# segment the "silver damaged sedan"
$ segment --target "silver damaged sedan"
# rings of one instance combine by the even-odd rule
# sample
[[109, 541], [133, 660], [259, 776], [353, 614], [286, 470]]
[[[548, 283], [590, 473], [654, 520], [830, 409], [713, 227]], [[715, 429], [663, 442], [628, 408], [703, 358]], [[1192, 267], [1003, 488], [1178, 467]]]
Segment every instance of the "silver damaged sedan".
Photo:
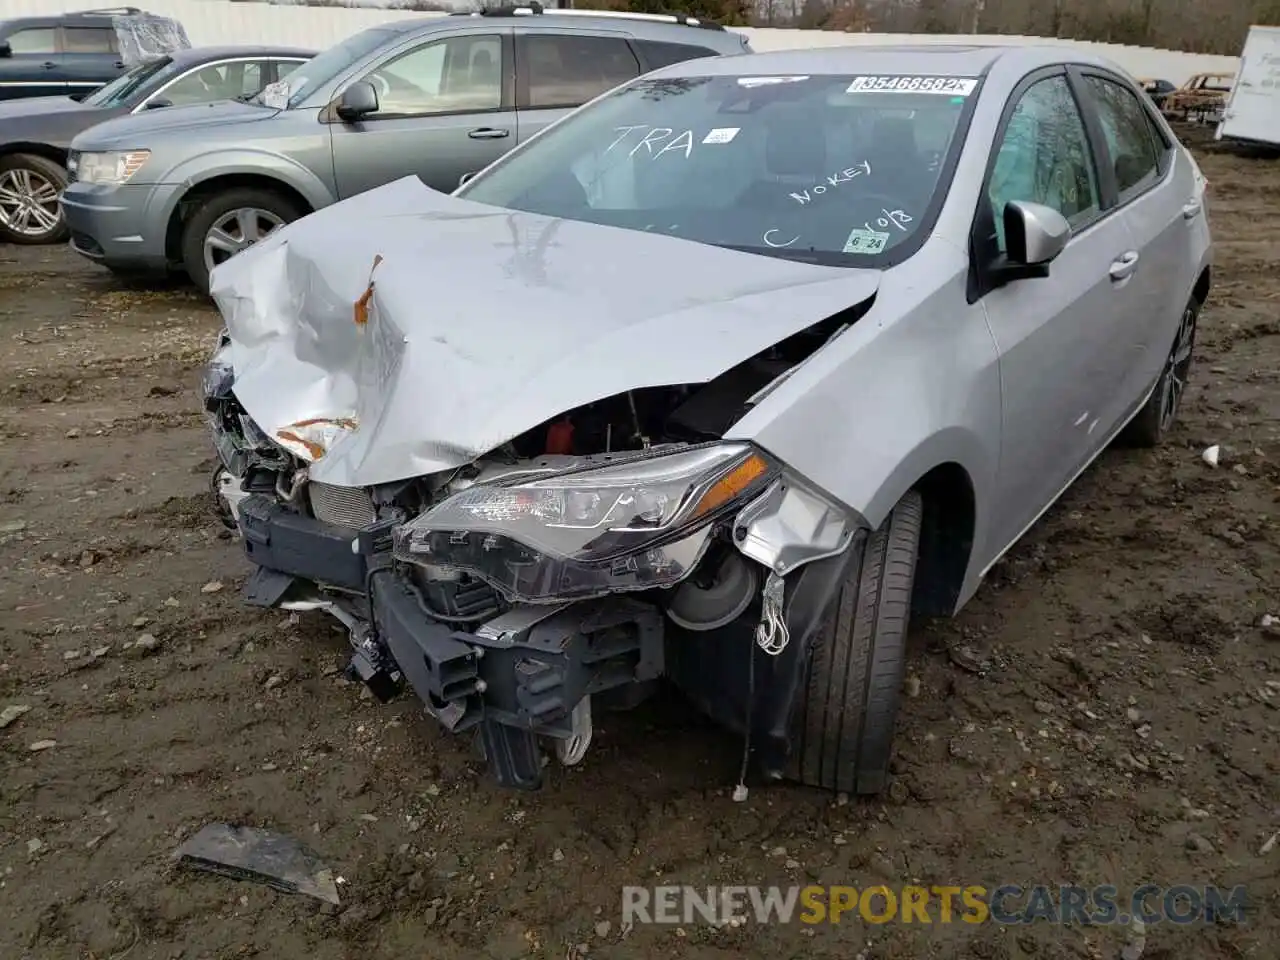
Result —
[[1211, 277], [1204, 177], [1134, 81], [1112, 64], [1065, 48], [942, 46], [785, 52], [690, 61], [647, 75], [588, 103], [445, 196], [408, 177], [307, 216], [215, 269], [211, 286], [227, 328], [205, 378], [206, 407], [221, 461], [213, 485], [254, 569], [245, 597], [262, 606], [328, 610], [348, 627], [353, 650], [349, 674], [387, 699], [407, 684], [444, 727], [477, 735], [500, 782], [529, 789], [543, 781], [545, 748], [570, 765], [587, 754], [598, 710], [635, 705], [665, 680], [742, 738], [740, 797], [748, 780], [788, 778], [832, 790], [874, 794], [887, 784], [909, 617], [953, 614], [974, 594], [989, 569], [1111, 441], [1158, 445], [1174, 426]]

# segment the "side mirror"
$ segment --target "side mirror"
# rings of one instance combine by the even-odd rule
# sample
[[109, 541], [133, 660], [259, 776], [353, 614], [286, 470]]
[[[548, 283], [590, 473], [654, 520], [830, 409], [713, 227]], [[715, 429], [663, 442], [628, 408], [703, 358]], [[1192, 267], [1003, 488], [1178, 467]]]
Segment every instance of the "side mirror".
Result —
[[372, 84], [366, 81], [357, 81], [346, 88], [341, 95], [335, 111], [338, 117], [345, 122], [355, 122], [370, 114], [378, 112], [379, 106], [378, 95]]
[[460, 178], [459, 183], [459, 187], [463, 186], [475, 177], [479, 171], [472, 171], [464, 174]]
[[989, 267], [990, 278], [996, 287], [1016, 280], [1048, 277], [1050, 263], [1062, 253], [1071, 237], [1071, 228], [1065, 217], [1055, 209], [1027, 201], [1009, 201], [1002, 212], [1006, 253]]
[[1039, 204], [1023, 201], [1010, 201], [1006, 205], [1003, 215], [1007, 250], [1010, 261], [1024, 265], [1047, 265], [1063, 251], [1071, 236], [1071, 227], [1063, 215], [1052, 208]]
[[12, 57], [12, 49], [10, 43], [6, 40], [4, 41], [0, 41], [0, 58], [8, 58]]
[[156, 98], [147, 102], [144, 109], [149, 110], [169, 107], [173, 105], [171, 101], [163, 98]]

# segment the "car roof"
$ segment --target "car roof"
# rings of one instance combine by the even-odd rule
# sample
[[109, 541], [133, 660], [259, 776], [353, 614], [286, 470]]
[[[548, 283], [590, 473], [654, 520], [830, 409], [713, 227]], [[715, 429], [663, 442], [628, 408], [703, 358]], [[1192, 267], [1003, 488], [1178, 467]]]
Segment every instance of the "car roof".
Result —
[[100, 21], [109, 22], [118, 17], [153, 18], [157, 16], [149, 11], [131, 7], [76, 10], [13, 17], [0, 20], [0, 27], [31, 27], [58, 26], [63, 24], [88, 21], [96, 23]]
[[1117, 69], [1110, 62], [1068, 46], [1047, 44], [1021, 45], [989, 45], [940, 42], [927, 44], [882, 46], [857, 44], [756, 53], [733, 57], [685, 61], [656, 71], [654, 75], [666, 77], [697, 76], [748, 76], [760, 74], [822, 74], [921, 75], [965, 77], [983, 76], [999, 61], [1013, 61], [1028, 70], [1060, 63], [1072, 63]]
[[190, 65], [215, 60], [257, 56], [272, 57], [299, 57], [309, 59], [317, 55], [317, 51], [290, 47], [263, 45], [220, 45], [187, 48], [171, 51], [166, 54], [178, 65]]
[[620, 11], [565, 10], [551, 9], [532, 14], [521, 8], [498, 8], [485, 12], [460, 12], [449, 15], [399, 20], [377, 25], [377, 29], [401, 35], [420, 31], [426, 33], [451, 30], [474, 25], [476, 21], [493, 21], [496, 27], [565, 27], [571, 30], [603, 30], [616, 32], [623, 28], [635, 35], [665, 37], [677, 36], [691, 44], [701, 37], [704, 43], [715, 43], [715, 37], [738, 37], [713, 21], [675, 15], [644, 14]]

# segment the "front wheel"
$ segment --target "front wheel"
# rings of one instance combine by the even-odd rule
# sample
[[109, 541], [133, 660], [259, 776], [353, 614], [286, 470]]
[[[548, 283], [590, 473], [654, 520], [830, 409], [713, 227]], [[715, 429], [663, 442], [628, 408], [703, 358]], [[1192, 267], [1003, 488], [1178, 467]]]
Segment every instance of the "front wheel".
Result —
[[902, 498], [882, 525], [856, 547], [849, 574], [814, 642], [809, 664], [807, 689], [802, 693], [793, 734], [790, 776], [805, 784], [839, 792], [873, 794], [885, 789], [905, 668], [907, 631], [924, 505], [919, 493], [911, 491]]
[[1132, 447], [1146, 448], [1154, 447], [1162, 443], [1174, 425], [1189, 378], [1201, 304], [1193, 296], [1185, 306], [1178, 329], [1157, 383], [1146, 403], [1122, 433], [1122, 444]]
[[0, 239], [20, 245], [38, 245], [62, 242], [70, 236], [60, 205], [60, 197], [67, 184], [67, 173], [59, 163], [42, 156], [27, 154], [13, 154], [0, 157]]
[[205, 199], [188, 219], [184, 228], [181, 245], [183, 265], [190, 278], [203, 293], [209, 293], [210, 275], [214, 267], [303, 215], [294, 201], [272, 190], [251, 187], [232, 189]]

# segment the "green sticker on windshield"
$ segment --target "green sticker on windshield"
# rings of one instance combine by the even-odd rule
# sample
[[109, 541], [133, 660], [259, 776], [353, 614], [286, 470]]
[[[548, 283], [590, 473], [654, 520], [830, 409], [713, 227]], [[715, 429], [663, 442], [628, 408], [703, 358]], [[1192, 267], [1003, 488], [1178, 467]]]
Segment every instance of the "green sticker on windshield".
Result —
[[884, 250], [890, 238], [890, 234], [870, 230], [863, 228], [857, 228], [852, 230], [841, 252], [848, 253], [871, 255], [878, 254]]

